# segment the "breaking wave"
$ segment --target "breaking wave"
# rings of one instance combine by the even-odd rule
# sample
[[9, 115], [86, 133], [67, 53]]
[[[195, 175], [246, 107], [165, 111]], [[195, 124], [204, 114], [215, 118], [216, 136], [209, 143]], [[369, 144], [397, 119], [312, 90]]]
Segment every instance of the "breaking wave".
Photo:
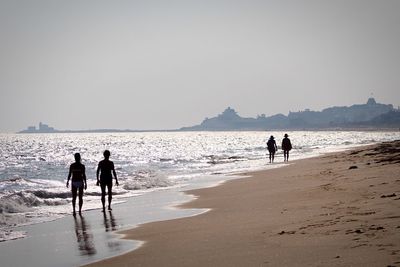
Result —
[[[96, 169], [98, 161], [102, 159], [101, 150], [110, 149], [117, 170], [120, 186], [112, 187], [117, 203], [127, 197], [131, 197], [151, 191], [188, 183], [196, 176], [212, 174], [223, 174], [260, 168], [266, 164], [266, 140], [270, 135], [283, 136], [284, 132], [179, 132], [174, 133], [68, 134], [15, 135], [0, 134], [1, 151], [0, 156], [3, 160], [0, 163], [0, 241], [23, 237], [25, 233], [12, 230], [15, 226], [53, 219], [70, 212], [71, 193], [65, 184], [67, 169], [73, 158], [74, 152], [80, 152], [87, 171], [88, 188], [85, 192], [84, 208], [98, 208], [100, 189], [96, 185]], [[353, 146], [400, 139], [400, 132], [305, 132], [299, 131], [289, 133], [293, 146], [291, 153], [291, 159], [308, 157]], [[276, 158], [282, 157], [279, 150]]]

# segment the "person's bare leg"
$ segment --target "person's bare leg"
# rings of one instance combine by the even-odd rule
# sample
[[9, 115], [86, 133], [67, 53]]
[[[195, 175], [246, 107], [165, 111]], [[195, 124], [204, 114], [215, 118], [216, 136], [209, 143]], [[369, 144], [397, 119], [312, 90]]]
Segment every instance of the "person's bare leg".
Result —
[[76, 214], [76, 209], [75, 211], [76, 204], [77, 190], [78, 189], [72, 186], [71, 190], [72, 192], [72, 201], [73, 213], [74, 217]]
[[79, 214], [81, 214], [83, 203], [83, 186], [79, 188]]
[[102, 208], [103, 206], [102, 211], [105, 212], [105, 196], [106, 192], [105, 191], [105, 185], [101, 185], [101, 196]]
[[108, 186], [108, 210], [112, 210], [111, 206], [112, 196], [112, 186]]

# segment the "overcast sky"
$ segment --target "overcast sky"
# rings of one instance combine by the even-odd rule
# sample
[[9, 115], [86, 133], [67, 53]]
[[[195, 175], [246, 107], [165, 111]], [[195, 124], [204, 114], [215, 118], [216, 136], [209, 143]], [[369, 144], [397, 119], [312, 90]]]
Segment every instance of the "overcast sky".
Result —
[[235, 108], [241, 116], [254, 117], [263, 113], [270, 115], [307, 109], [318, 110], [331, 106], [344, 106], [366, 102], [372, 93], [379, 103], [400, 105], [400, 1], [350, 1], [281, 1], [230, 0], [134, 1], [82, 1], [0, 0], [0, 132], [17, 131], [41, 121], [60, 129], [126, 128], [133, 129], [170, 129], [198, 124], [206, 117], [215, 116], [229, 106]]

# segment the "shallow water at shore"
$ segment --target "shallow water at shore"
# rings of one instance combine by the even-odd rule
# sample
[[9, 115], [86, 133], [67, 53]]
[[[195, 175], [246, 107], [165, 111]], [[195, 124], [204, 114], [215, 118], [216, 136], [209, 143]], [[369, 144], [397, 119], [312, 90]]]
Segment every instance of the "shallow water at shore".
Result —
[[[113, 206], [113, 210], [103, 213], [98, 210], [92, 210], [83, 212], [82, 216], [75, 216], [69, 215], [63, 218], [49, 222], [19, 227], [18, 230], [26, 233], [30, 237], [0, 243], [1, 259], [2, 265], [10, 267], [28, 267], [77, 266], [82, 265], [125, 253], [139, 247], [143, 242], [120, 239], [122, 237], [114, 232], [126, 229], [130, 229], [144, 223], [197, 215], [207, 211], [206, 209], [177, 209], [173, 206], [192, 200], [193, 196], [188, 195], [176, 188], [170, 188], [153, 192], [129, 199], [125, 202]], [[228, 179], [235, 179], [239, 177], [218, 176], [214, 175], [195, 180], [191, 184], [186, 186], [185, 190], [214, 186]], [[20, 251], [24, 251], [23, 257], [17, 255], [21, 255]]]
[[[4, 241], [26, 236], [24, 232], [16, 230], [16, 226], [52, 220], [66, 216], [71, 212], [70, 193], [65, 184], [68, 167], [73, 159], [73, 153], [80, 152], [87, 170], [88, 182], [88, 189], [85, 193], [84, 210], [99, 209], [100, 189], [95, 186], [95, 171], [97, 162], [102, 158], [101, 152], [105, 149], [109, 149], [113, 152], [111, 157], [116, 166], [121, 186], [114, 188], [114, 203], [127, 201], [130, 197], [137, 197], [150, 192], [171, 188], [178, 189], [192, 183], [198, 178], [214, 174], [225, 174], [258, 169], [266, 167], [266, 154], [265, 143], [270, 134], [275, 135], [278, 145], [284, 132], [182, 132], [178, 133], [151, 133], [55, 134], [0, 134], [0, 156], [4, 159], [0, 164], [0, 240]], [[370, 143], [400, 139], [400, 132], [337, 132], [331, 131], [317, 132], [297, 131], [289, 133], [294, 147], [291, 153], [291, 159], [305, 158]], [[277, 163], [282, 162], [282, 154], [279, 150], [275, 158]]]

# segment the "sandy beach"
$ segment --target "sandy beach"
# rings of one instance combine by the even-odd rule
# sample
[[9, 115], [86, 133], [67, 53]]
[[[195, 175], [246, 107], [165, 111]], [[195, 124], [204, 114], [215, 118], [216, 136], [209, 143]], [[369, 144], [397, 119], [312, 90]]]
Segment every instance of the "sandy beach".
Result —
[[116, 257], [97, 262], [92, 266], [400, 266], [400, 141], [398, 141], [292, 162], [287, 167], [245, 174], [252, 177], [230, 181], [220, 186], [187, 192], [199, 197], [195, 200], [182, 206], [181, 208], [210, 208], [209, 212], [198, 216], [146, 224], [124, 232], [125, 238], [145, 241], [144, 245], [135, 251]]

